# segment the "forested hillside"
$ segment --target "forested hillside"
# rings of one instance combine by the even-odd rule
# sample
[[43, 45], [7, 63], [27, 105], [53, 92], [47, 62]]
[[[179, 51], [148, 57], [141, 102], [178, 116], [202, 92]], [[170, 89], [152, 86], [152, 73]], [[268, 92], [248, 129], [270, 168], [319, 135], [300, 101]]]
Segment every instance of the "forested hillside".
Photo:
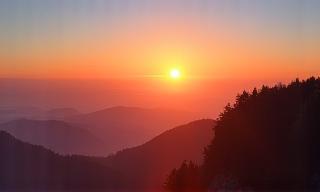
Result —
[[222, 189], [229, 190], [291, 190], [306, 191], [319, 189], [320, 183], [319, 179], [320, 169], [320, 78], [312, 78], [302, 81], [297, 80], [287, 85], [279, 84], [273, 87], [264, 86], [260, 89], [255, 89], [250, 93], [245, 91], [237, 96], [235, 104], [226, 106], [224, 111], [218, 119], [216, 127], [215, 137], [205, 151], [205, 162], [200, 167], [192, 163], [185, 163], [179, 168], [172, 171], [165, 184], [167, 189], [173, 191], [202, 191]]

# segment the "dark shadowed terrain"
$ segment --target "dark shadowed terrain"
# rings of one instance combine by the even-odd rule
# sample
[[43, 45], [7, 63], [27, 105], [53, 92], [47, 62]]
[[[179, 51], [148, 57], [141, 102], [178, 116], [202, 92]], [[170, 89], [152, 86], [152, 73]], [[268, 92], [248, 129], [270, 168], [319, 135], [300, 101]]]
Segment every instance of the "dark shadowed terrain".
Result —
[[143, 145], [121, 151], [106, 159], [105, 164], [111, 167], [127, 176], [129, 182], [122, 185], [129, 189], [147, 189], [152, 190], [157, 189], [161, 189], [165, 178], [173, 167], [177, 167], [179, 165], [185, 160], [190, 160], [195, 162], [202, 163], [203, 157], [204, 147], [209, 144], [213, 137], [215, 121], [211, 120], [200, 120], [176, 127], [161, 134]]
[[215, 123], [213, 120], [200, 120], [174, 128], [163, 133], [146, 143], [140, 146], [126, 149], [108, 157], [74, 156], [62, 156], [55, 153], [40, 146], [37, 146], [22, 142], [5, 132], [0, 131], [0, 153], [1, 157], [0, 162], [0, 189], [31, 189], [52, 190], [56, 189], [61, 190], [65, 190], [69, 189], [76, 190], [92, 191], [97, 190], [129, 190], [148, 191], [163, 190], [162, 185], [163, 181], [172, 168], [178, 165], [185, 160], [190, 160], [198, 162], [202, 162], [202, 149], [209, 143], [213, 136], [213, 130]]
[[117, 189], [117, 187], [123, 180], [118, 173], [109, 168], [99, 164], [89, 162], [83, 158], [74, 156], [61, 156], [40, 146], [33, 145], [22, 142], [5, 132], [0, 131], [0, 190], [7, 190], [14, 191], [18, 190], [23, 191], [29, 190], [31, 191], [40, 190], [66, 190], [70, 189], [75, 190], [86, 190], [90, 191], [98, 189]]
[[263, 86], [260, 90], [255, 89], [251, 92], [244, 92], [236, 97], [235, 105], [227, 105], [218, 120], [215, 129], [215, 138], [206, 149], [202, 166], [198, 167], [192, 164], [185, 164], [171, 173], [166, 182], [167, 189], [173, 191], [205, 191], [209, 190], [254, 191], [319, 191], [320, 187], [319, 177], [320, 173], [320, 84], [320, 78], [313, 77], [303, 81], [296, 80], [288, 85], [279, 84], [272, 87]]

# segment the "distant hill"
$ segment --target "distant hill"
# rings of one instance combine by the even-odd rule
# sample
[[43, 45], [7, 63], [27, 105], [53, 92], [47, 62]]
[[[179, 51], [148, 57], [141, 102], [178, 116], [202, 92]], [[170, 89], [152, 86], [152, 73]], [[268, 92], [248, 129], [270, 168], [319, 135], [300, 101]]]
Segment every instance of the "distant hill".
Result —
[[20, 107], [10, 107], [0, 106], [0, 123], [4, 123], [5, 122], [23, 118], [29, 119], [33, 119], [38, 118], [43, 115], [43, 110], [39, 108], [30, 106]]
[[8, 107], [0, 106], [0, 123], [2, 123], [19, 119], [24, 119], [45, 120], [62, 120], [66, 118], [71, 116], [80, 115], [81, 113], [77, 110], [73, 108], [56, 108], [48, 110], [46, 110], [39, 108], [30, 106], [20, 107]]
[[71, 154], [94, 155], [108, 155], [107, 151], [105, 148], [105, 144], [99, 139], [86, 130], [62, 121], [52, 120], [33, 120], [22, 119], [18, 120], [15, 120], [5, 123], [0, 124], [0, 130], [4, 130], [21, 140], [32, 144], [44, 146], [45, 147], [61, 154]]
[[29, 144], [19, 141], [9, 134], [3, 131], [0, 131], [0, 190], [3, 191], [28, 191], [38, 191], [55, 190], [59, 191], [64, 190], [73, 190], [77, 191], [82, 190], [86, 190], [91, 191], [111, 189], [116, 190], [119, 183], [123, 182], [119, 174], [111, 169], [105, 166], [90, 162], [81, 157], [73, 156], [60, 156], [42, 147]]
[[106, 159], [102, 160], [103, 164], [107, 165], [120, 172], [125, 176], [126, 176], [129, 182], [124, 183], [123, 186], [129, 189], [146, 190], [154, 191], [162, 188], [163, 181], [170, 172], [173, 167], [177, 167], [179, 165], [185, 160], [190, 160], [201, 163], [203, 154], [204, 147], [208, 145], [213, 138], [213, 129], [216, 122], [212, 120], [198, 120], [166, 131], [143, 145], [121, 151]]
[[88, 130], [105, 142], [108, 152], [115, 152], [125, 148], [136, 146], [142, 144], [163, 132], [177, 125], [186, 123], [193, 119], [196, 119], [196, 115], [189, 112], [171, 110], [161, 109], [148, 109], [133, 107], [115, 107], [86, 114], [78, 115], [65, 119], [65, 121], [72, 123], [80, 127], [88, 128]]
[[45, 112], [44, 116], [46, 116], [43, 118], [50, 119], [61, 120], [63, 119], [71, 116], [80, 115], [81, 113], [75, 109], [73, 108], [54, 108], [56, 109], [52, 109]]

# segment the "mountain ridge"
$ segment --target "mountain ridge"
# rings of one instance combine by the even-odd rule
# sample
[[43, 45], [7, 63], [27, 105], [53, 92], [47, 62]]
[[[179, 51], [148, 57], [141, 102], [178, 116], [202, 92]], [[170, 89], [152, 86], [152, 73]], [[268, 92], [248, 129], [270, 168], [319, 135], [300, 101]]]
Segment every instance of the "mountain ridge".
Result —
[[106, 158], [103, 163], [104, 165], [112, 167], [126, 176], [129, 182], [125, 184], [128, 189], [147, 190], [162, 190], [162, 183], [173, 167], [180, 165], [184, 160], [193, 161], [200, 163], [202, 162], [202, 156], [204, 149], [210, 142], [214, 131], [215, 121], [210, 119], [202, 119], [178, 126], [164, 132], [140, 146], [122, 150], [113, 155]]
[[170, 129], [175, 126], [186, 123], [198, 116], [190, 112], [166, 109], [151, 109], [136, 107], [116, 106], [114, 107], [108, 108], [89, 113], [78, 115], [64, 119], [64, 121], [71, 123], [79, 127], [88, 128], [89, 131], [106, 143], [107, 148], [106, 150], [112, 153], [128, 147], [138, 146], [146, 142], [152, 138], [160, 134], [164, 131]]
[[35, 191], [50, 190], [87, 190], [116, 189], [121, 180], [122, 181], [121, 175], [108, 167], [88, 161], [84, 158], [77, 156], [63, 156], [56, 153], [41, 146], [29, 144], [16, 139], [16, 138], [4, 131], [0, 131], [0, 152], [1, 156], [0, 161], [0, 190], [26, 191], [27, 190]]
[[87, 130], [75, 126], [66, 122], [58, 120], [37, 120], [23, 119], [15, 120], [0, 124], [0, 130], [4, 130], [13, 135], [17, 138], [28, 143], [37, 145], [41, 145], [56, 152], [60, 154], [76, 154], [99, 155], [108, 155], [106, 150], [104, 150], [104, 143]]

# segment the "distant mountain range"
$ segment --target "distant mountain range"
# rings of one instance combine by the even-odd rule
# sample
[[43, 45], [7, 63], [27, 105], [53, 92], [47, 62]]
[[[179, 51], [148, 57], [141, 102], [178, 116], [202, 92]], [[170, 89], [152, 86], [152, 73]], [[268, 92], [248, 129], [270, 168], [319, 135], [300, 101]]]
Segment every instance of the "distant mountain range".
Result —
[[151, 189], [160, 189], [165, 177], [169, 173], [172, 168], [177, 166], [184, 160], [201, 161], [202, 153], [203, 148], [210, 142], [215, 122], [212, 120], [199, 120], [170, 130], [165, 132], [146, 143], [140, 146], [124, 150], [106, 158], [102, 157], [76, 156], [62, 156], [48, 150], [40, 146], [36, 146], [19, 141], [6, 132], [0, 131], [0, 190], [13, 189], [19, 189], [23, 190], [30, 189], [47, 190], [45, 189], [56, 190], [66, 189], [71, 190], [118, 190], [136, 189], [140, 191], [147, 191]]
[[23, 141], [33, 144], [45, 146], [45, 147], [61, 154], [71, 154], [92, 155], [105, 156], [125, 148], [141, 145], [162, 132], [167, 130], [177, 125], [185, 123], [197, 117], [194, 114], [189, 112], [161, 109], [148, 109], [133, 107], [113, 107], [91, 113], [87, 113], [83, 114], [72, 108], [58, 108], [46, 111], [32, 107], [26, 107], [22, 108], [0, 108], [0, 130], [5, 130]]
[[56, 108], [48, 110], [45, 110], [40, 108], [27, 106], [23, 107], [6, 107], [0, 106], [0, 123], [2, 123], [14, 120], [20, 119], [24, 119], [45, 120], [61, 120], [70, 116], [80, 115], [80, 112], [75, 109], [71, 108]]
[[17, 138], [21, 140], [32, 144], [44, 146], [45, 147], [61, 154], [74, 154], [97, 155], [107, 155], [107, 151], [105, 149], [105, 145], [102, 141], [85, 129], [79, 128], [65, 122], [56, 120], [33, 120], [22, 119], [18, 120], [15, 120], [0, 124], [0, 130], [3, 130], [11, 134]]
[[0, 106], [0, 123], [4, 123], [5, 122], [23, 118], [34, 119], [38, 117], [39, 115], [43, 113], [44, 112], [40, 109], [35, 107], [8, 107]]
[[188, 122], [191, 120], [196, 119], [196, 115], [190, 112], [161, 109], [149, 109], [134, 107], [118, 107], [109, 108], [91, 113], [83, 114], [70, 117], [65, 119], [65, 121], [73, 124], [79, 127], [85, 128], [93, 134], [101, 139], [105, 144], [106, 150], [110, 152], [115, 152], [125, 148], [141, 145], [164, 131], [171, 129], [171, 128]]
[[80, 115], [81, 113], [77, 110], [73, 108], [56, 108], [49, 110], [45, 111], [45, 117], [43, 118], [50, 119], [63, 119], [71, 116]]

